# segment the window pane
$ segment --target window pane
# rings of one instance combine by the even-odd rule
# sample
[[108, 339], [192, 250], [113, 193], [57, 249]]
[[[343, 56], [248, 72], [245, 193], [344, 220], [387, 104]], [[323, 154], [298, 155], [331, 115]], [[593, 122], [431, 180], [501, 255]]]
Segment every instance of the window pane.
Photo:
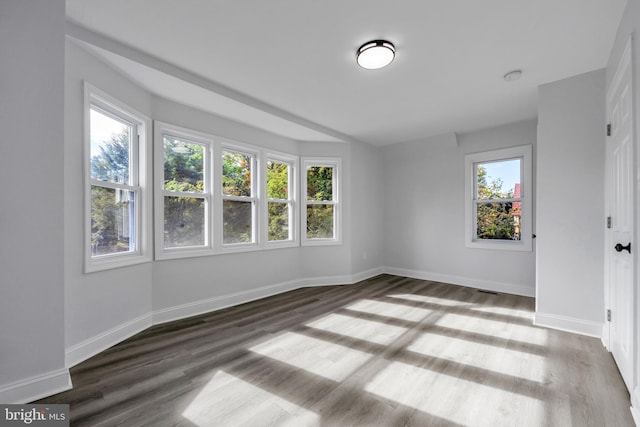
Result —
[[309, 166], [307, 169], [307, 200], [326, 201], [333, 201], [333, 167], [317, 166]]
[[164, 136], [163, 140], [164, 144], [164, 189], [169, 190], [187, 192], [204, 192], [204, 147], [201, 145], [181, 140], [168, 136]]
[[282, 163], [267, 161], [267, 198], [272, 199], [288, 200], [289, 178], [289, 165]]
[[223, 243], [245, 243], [253, 241], [252, 234], [252, 216], [253, 202], [223, 200], [223, 222], [224, 226], [223, 235]]
[[307, 205], [307, 238], [334, 238], [334, 205], [319, 205]]
[[268, 241], [276, 241], [289, 240], [289, 205], [286, 203], [276, 203], [270, 202], [268, 205]]
[[521, 159], [510, 159], [508, 160], [484, 163], [480, 163], [476, 165], [477, 192], [477, 199], [482, 200], [511, 198], [520, 197], [521, 169]]
[[520, 240], [520, 221], [521, 219], [520, 202], [506, 202], [504, 203], [481, 203], [477, 204], [477, 228], [476, 239], [502, 240]]
[[133, 132], [132, 125], [119, 121], [92, 108], [90, 112], [90, 155], [91, 177], [96, 180], [118, 183], [130, 184], [129, 180], [130, 174], [130, 160], [131, 140]]
[[251, 156], [235, 152], [223, 151], [222, 156], [223, 169], [222, 188], [223, 194], [227, 195], [252, 197], [251, 172], [252, 159]]
[[135, 246], [134, 238], [135, 234], [135, 193], [127, 190], [113, 189], [97, 186], [91, 186], [91, 252], [92, 256], [111, 254], [122, 252], [135, 251]]
[[201, 198], [196, 198], [165, 196], [164, 201], [164, 247], [169, 248], [174, 247], [201, 246], [205, 245], [205, 200]]

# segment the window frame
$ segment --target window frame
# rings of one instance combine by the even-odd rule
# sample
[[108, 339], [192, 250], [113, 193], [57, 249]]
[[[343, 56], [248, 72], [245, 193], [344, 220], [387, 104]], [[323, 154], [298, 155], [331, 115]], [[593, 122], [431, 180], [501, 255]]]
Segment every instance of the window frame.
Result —
[[[533, 193], [532, 188], [532, 145], [523, 145], [513, 147], [469, 154], [465, 155], [465, 246], [469, 248], [506, 250], [517, 251], [532, 251], [532, 246], [533, 223], [532, 212]], [[521, 172], [520, 193], [521, 211], [520, 226], [521, 240], [503, 240], [477, 239], [477, 206], [481, 203], [487, 203], [486, 199], [479, 203], [477, 196], [477, 165], [481, 163], [489, 163], [521, 158], [520, 166]], [[505, 203], [513, 199], [503, 199]]]
[[[301, 242], [302, 246], [313, 246], [336, 245], [342, 244], [342, 220], [341, 185], [342, 181], [341, 174], [341, 159], [333, 157], [303, 157], [301, 171], [301, 191], [300, 226]], [[333, 227], [333, 238], [311, 238], [307, 237], [307, 206], [318, 204], [330, 204], [334, 206]], [[311, 201], [307, 200], [307, 171], [308, 167], [333, 167], [332, 180], [332, 188], [333, 192], [331, 201]]]
[[[152, 195], [148, 187], [151, 168], [149, 152], [150, 128], [151, 119], [124, 103], [85, 81], [84, 86], [84, 117], [83, 124], [84, 152], [83, 156], [84, 178], [84, 273], [90, 273], [148, 262], [153, 259], [149, 242], [152, 235], [150, 214], [152, 202]], [[135, 192], [136, 196], [134, 205], [135, 227], [134, 234], [135, 250], [131, 251], [94, 256], [91, 249], [92, 209], [92, 186]], [[134, 149], [130, 150], [129, 169], [130, 180], [128, 184], [105, 182], [93, 179], [91, 171], [91, 123], [90, 116], [93, 109], [105, 115], [128, 124], [132, 126], [134, 139], [132, 143]]]
[[[214, 203], [213, 190], [214, 186], [213, 167], [214, 140], [210, 135], [160, 121], [154, 121], [154, 134], [155, 184], [154, 210], [155, 228], [155, 258], [159, 260], [214, 255], [214, 244], [213, 207]], [[203, 170], [204, 192], [197, 194], [178, 192], [164, 189], [164, 139], [166, 135], [187, 141], [204, 147]], [[164, 247], [164, 201], [166, 197], [175, 194], [179, 197], [190, 197], [201, 198], [205, 200], [205, 244], [196, 246]]]
[[[261, 205], [262, 240], [266, 248], [282, 248], [299, 246], [299, 216], [297, 208], [298, 192], [298, 179], [299, 157], [275, 151], [267, 151], [264, 157], [263, 175], [260, 180], [264, 183], [263, 187], [264, 191], [263, 200], [265, 201]], [[269, 199], [266, 194], [268, 185], [267, 174], [267, 165], [269, 161], [285, 164], [289, 165], [288, 199]], [[287, 203], [289, 208], [289, 240], [270, 241], [268, 236], [269, 228], [268, 204], [273, 202], [278, 203]]]
[[[262, 186], [261, 179], [262, 175], [261, 150], [257, 147], [228, 140], [220, 141], [214, 152], [214, 172], [217, 179], [214, 194], [215, 199], [214, 218], [216, 234], [216, 249], [218, 253], [228, 253], [245, 252], [264, 249], [262, 242], [261, 225], [259, 219], [262, 215], [260, 211]], [[251, 197], [227, 195], [223, 194], [223, 175], [222, 156], [225, 151], [251, 156], [252, 160], [251, 168]], [[224, 200], [247, 202], [252, 202], [252, 242], [224, 243]]]

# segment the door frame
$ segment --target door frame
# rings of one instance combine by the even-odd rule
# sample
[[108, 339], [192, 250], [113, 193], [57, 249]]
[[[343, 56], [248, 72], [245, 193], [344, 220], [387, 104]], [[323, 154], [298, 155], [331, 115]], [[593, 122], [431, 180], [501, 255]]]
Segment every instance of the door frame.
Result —
[[[616, 65], [615, 74], [607, 90], [605, 102], [607, 124], [611, 122], [609, 103], [610, 90], [617, 85], [624, 67], [629, 67], [632, 90], [631, 97], [631, 131], [633, 158], [632, 163], [632, 170], [634, 175], [632, 180], [633, 208], [633, 245], [636, 249], [632, 251], [633, 277], [634, 299], [632, 318], [632, 325], [634, 329], [633, 358], [635, 362], [633, 364], [632, 383], [629, 390], [631, 399], [631, 410], [635, 423], [640, 427], [640, 343], [638, 337], [640, 330], [640, 290], [638, 286], [640, 271], [640, 258], [638, 254], [640, 247], [640, 168], [640, 152], [637, 139], [636, 100], [636, 83], [634, 64], [634, 34], [631, 34], [627, 42], [623, 52]], [[611, 352], [611, 346], [610, 323], [607, 319], [607, 312], [611, 305], [610, 263], [612, 254], [611, 249], [615, 243], [612, 239], [612, 233], [605, 228], [604, 273], [604, 302], [602, 342], [607, 350]], [[612, 186], [612, 163], [610, 140], [606, 137], [605, 170], [605, 215], [610, 216], [610, 209]]]

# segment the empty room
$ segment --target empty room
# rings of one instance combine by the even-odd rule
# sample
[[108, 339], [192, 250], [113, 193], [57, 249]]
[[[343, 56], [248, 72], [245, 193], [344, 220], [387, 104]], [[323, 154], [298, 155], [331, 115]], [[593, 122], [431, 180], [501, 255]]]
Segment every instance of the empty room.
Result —
[[636, 137], [640, 114], [640, 0], [332, 1], [0, 0], [0, 182], [0, 425], [56, 423], [62, 426], [640, 426], [640, 151]]

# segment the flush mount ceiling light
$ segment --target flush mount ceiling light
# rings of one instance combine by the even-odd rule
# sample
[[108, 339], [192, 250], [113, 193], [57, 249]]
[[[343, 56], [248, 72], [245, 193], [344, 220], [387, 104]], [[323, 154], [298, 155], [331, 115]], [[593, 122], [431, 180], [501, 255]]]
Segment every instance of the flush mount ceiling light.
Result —
[[358, 65], [366, 69], [378, 69], [389, 65], [393, 60], [395, 56], [395, 48], [392, 43], [384, 40], [375, 40], [363, 44], [357, 51], [356, 57]]
[[515, 81], [521, 78], [522, 74], [522, 70], [517, 69], [519, 70], [514, 70], [507, 73], [503, 76], [503, 77], [506, 82], [510, 82]]

